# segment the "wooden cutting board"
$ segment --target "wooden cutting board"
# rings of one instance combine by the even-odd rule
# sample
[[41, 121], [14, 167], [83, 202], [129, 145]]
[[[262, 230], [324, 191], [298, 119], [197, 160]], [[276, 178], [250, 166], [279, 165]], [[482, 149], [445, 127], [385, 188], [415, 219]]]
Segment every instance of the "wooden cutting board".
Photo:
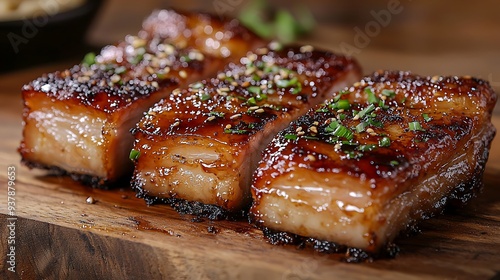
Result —
[[[191, 279], [374, 279], [499, 279], [500, 270], [500, 136], [494, 141], [484, 178], [485, 184], [482, 194], [462, 209], [458, 209], [422, 223], [418, 234], [397, 238], [401, 251], [397, 258], [358, 264], [349, 264], [339, 261], [339, 256], [319, 254], [309, 249], [300, 249], [293, 246], [272, 246], [263, 239], [261, 232], [244, 222], [196, 220], [192, 216], [180, 215], [163, 205], [146, 206], [143, 200], [137, 199], [127, 185], [112, 191], [97, 190], [82, 186], [66, 178], [47, 176], [44, 172], [29, 170], [20, 165], [20, 158], [16, 151], [21, 135], [21, 105], [19, 93], [20, 85], [44, 72], [62, 68], [59, 64], [39, 69], [32, 69], [0, 76], [1, 161], [0, 166], [0, 194], [1, 270], [0, 279]], [[15, 212], [15, 216], [9, 216], [7, 206], [8, 166], [15, 166]], [[10, 249], [6, 241], [13, 234], [15, 242], [15, 273], [9, 272], [8, 256]], [[7, 218], [15, 218], [15, 231], [11, 232], [7, 226], [11, 221]], [[494, 124], [500, 128], [500, 115], [497, 108]], [[90, 205], [85, 201], [91, 196], [96, 202]]]

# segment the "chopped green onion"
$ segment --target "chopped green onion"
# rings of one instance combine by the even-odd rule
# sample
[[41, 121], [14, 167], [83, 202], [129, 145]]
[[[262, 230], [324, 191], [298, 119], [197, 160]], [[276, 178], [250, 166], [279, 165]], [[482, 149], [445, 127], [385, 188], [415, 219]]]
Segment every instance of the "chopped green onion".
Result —
[[301, 137], [308, 140], [319, 140], [319, 138], [318, 137], [310, 136], [306, 136], [308, 135]]
[[224, 133], [229, 134], [245, 134], [249, 132], [247, 130], [237, 129], [226, 129], [225, 128]]
[[276, 84], [279, 88], [283, 88], [290, 87], [296, 85], [297, 85], [298, 81], [297, 77], [295, 77], [289, 80], [282, 79], [277, 81]]
[[206, 101], [210, 99], [211, 97], [211, 95], [207, 94], [202, 94], [200, 97], [201, 101]]
[[374, 104], [371, 104], [365, 108], [358, 113], [357, 115], [361, 118], [362, 118], [367, 114], [371, 113], [371, 112], [376, 109], [375, 108]]
[[374, 144], [368, 144], [366, 145], [362, 145], [357, 148], [359, 150], [364, 152], [369, 151], [371, 151], [378, 147]]
[[409, 125], [409, 130], [412, 131], [421, 131], [425, 130], [421, 127], [421, 124], [417, 121], [413, 122], [411, 122], [407, 125]]
[[338, 117], [340, 120], [345, 120], [346, 116], [346, 114], [339, 114]]
[[96, 60], [96, 54], [92, 52], [90, 52], [86, 54], [83, 59], [82, 64], [84, 64], [88, 66], [90, 66], [96, 63], [95, 58]]
[[344, 109], [346, 110], [350, 108], [350, 104], [348, 100], [343, 99], [336, 102], [336, 108], [339, 109]]
[[383, 138], [379, 140], [379, 146], [382, 147], [386, 147], [390, 146], [391, 142], [390, 138], [388, 137], [383, 137]]
[[131, 151], [130, 150], [129, 159], [133, 161], [138, 159], [140, 155], [140, 151], [133, 149]]
[[246, 100], [248, 101], [246, 103], [249, 105], [255, 105], [257, 104], [255, 98], [256, 97], [252, 97]]
[[209, 111], [209, 116], [222, 117], [224, 117], [225, 113], [222, 112], [212, 111], [210, 113]]
[[335, 131], [340, 124], [340, 123], [336, 121], [332, 121], [325, 129], [325, 132], [330, 133]]
[[390, 165], [393, 166], [398, 166], [399, 164], [399, 162], [395, 160], [391, 160], [393, 161], [390, 161]]
[[385, 104], [385, 100], [380, 99], [378, 103], [378, 106], [385, 110], [386, 110], [390, 107], [389, 106]]
[[262, 94], [262, 93], [258, 95], [257, 94], [256, 99], [257, 101], [261, 101], [267, 99], [267, 95], [266, 94]]
[[383, 123], [381, 121], [373, 119], [374, 118], [373, 114], [370, 118], [367, 118], [367, 122], [369, 125], [381, 128], [383, 128]]
[[203, 87], [203, 83], [201, 82], [197, 82], [195, 83], [190, 85], [189, 87], [193, 89], [199, 89]]
[[297, 94], [301, 92], [302, 90], [302, 85], [303, 84], [299, 83], [293, 88], [291, 93], [293, 94]]
[[425, 122], [428, 122], [432, 120], [431, 116], [430, 118], [428, 114], [424, 113], [425, 114], [422, 114], [423, 119], [424, 117]]
[[335, 136], [342, 137], [348, 140], [351, 140], [353, 137], [353, 133], [346, 127], [342, 125], [338, 125], [338, 126], [333, 133]]
[[247, 88], [250, 93], [257, 94], [257, 95], [261, 94], [261, 88], [257, 86], [251, 86]]
[[329, 111], [327, 107], [322, 107], [318, 109], [317, 108], [316, 112], [321, 113], [325, 113], [329, 112]]
[[364, 90], [368, 95], [367, 101], [372, 104], [376, 104], [380, 101], [379, 100], [375, 95], [371, 87], [368, 87]]
[[368, 123], [364, 122], [360, 122], [356, 127], [356, 132], [359, 133], [364, 132], [366, 128], [368, 125]]
[[382, 91], [382, 95], [386, 96], [390, 98], [393, 98], [395, 95], [395, 91], [393, 90], [383, 89]]

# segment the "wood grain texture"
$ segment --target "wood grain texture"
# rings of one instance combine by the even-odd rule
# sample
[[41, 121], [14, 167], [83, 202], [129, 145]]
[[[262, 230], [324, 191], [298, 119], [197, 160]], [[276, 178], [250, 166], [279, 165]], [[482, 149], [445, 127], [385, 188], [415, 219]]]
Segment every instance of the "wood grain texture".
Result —
[[[57, 65], [41, 69], [31, 69], [12, 74], [0, 76], [0, 114], [1, 124], [0, 167], [0, 230], [1, 234], [0, 279], [240, 279], [436, 279], [490, 279], [500, 274], [500, 137], [494, 140], [485, 176], [485, 186], [481, 195], [464, 208], [451, 211], [439, 217], [423, 222], [420, 226], [421, 233], [397, 239], [401, 251], [397, 259], [379, 260], [372, 263], [348, 264], [339, 261], [339, 256], [320, 254], [308, 249], [299, 249], [292, 246], [272, 246], [265, 241], [260, 232], [245, 222], [211, 221], [195, 221], [192, 216], [179, 215], [168, 207], [159, 205], [149, 207], [124, 185], [122, 189], [106, 191], [84, 187], [66, 178], [48, 176], [43, 171], [29, 170], [21, 166], [16, 149], [21, 137], [21, 107], [19, 89], [22, 83], [44, 71], [61, 68]], [[16, 166], [16, 216], [16, 274], [6, 271], [7, 238], [7, 166]], [[500, 128], [500, 115], [495, 113], [494, 125]], [[92, 197], [97, 201], [94, 205], [86, 203], [87, 197]]]

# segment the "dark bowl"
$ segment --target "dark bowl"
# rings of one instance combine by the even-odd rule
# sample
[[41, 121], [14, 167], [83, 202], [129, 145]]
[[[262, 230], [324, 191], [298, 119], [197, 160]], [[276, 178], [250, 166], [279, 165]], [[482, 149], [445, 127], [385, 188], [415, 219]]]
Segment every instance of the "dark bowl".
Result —
[[87, 0], [83, 5], [73, 9], [51, 15], [47, 13], [29, 19], [10, 21], [0, 21], [0, 54], [3, 56], [0, 60], [0, 72], [8, 71], [24, 67], [42, 63], [55, 61], [79, 55], [89, 48], [85, 42], [85, 37], [87, 30], [104, 0]]

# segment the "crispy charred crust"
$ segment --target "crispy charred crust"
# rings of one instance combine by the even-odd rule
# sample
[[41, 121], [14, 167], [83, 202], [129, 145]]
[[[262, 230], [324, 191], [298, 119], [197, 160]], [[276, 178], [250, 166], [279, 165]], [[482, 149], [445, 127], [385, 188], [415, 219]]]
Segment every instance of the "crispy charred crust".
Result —
[[176, 211], [181, 214], [193, 215], [200, 218], [207, 218], [211, 220], [240, 220], [245, 219], [248, 210], [243, 210], [235, 212], [232, 212], [215, 205], [210, 205], [195, 201], [188, 201], [183, 199], [175, 198], [163, 198], [149, 195], [141, 188], [134, 187], [132, 184], [134, 190], [136, 191], [136, 197], [144, 199], [148, 205], [161, 204], [165, 204], [171, 207]]
[[21, 163], [30, 169], [38, 169], [47, 170], [50, 175], [59, 176], [69, 176], [72, 180], [77, 181], [84, 185], [99, 189], [111, 189], [116, 187], [120, 185], [128, 185], [131, 177], [126, 177], [116, 181], [105, 180], [99, 177], [86, 174], [82, 174], [69, 172], [56, 166], [51, 166], [43, 164], [37, 162], [33, 162], [22, 158]]
[[317, 252], [327, 254], [337, 254], [341, 256], [341, 260], [345, 262], [352, 263], [368, 262], [377, 259], [395, 258], [399, 252], [399, 247], [391, 243], [386, 245], [379, 253], [375, 254], [364, 251], [360, 249], [340, 245], [333, 242], [324, 241], [312, 238], [305, 237], [285, 232], [275, 231], [264, 226], [262, 229], [264, 236], [268, 242], [274, 245], [294, 245], [301, 249], [310, 248]]

